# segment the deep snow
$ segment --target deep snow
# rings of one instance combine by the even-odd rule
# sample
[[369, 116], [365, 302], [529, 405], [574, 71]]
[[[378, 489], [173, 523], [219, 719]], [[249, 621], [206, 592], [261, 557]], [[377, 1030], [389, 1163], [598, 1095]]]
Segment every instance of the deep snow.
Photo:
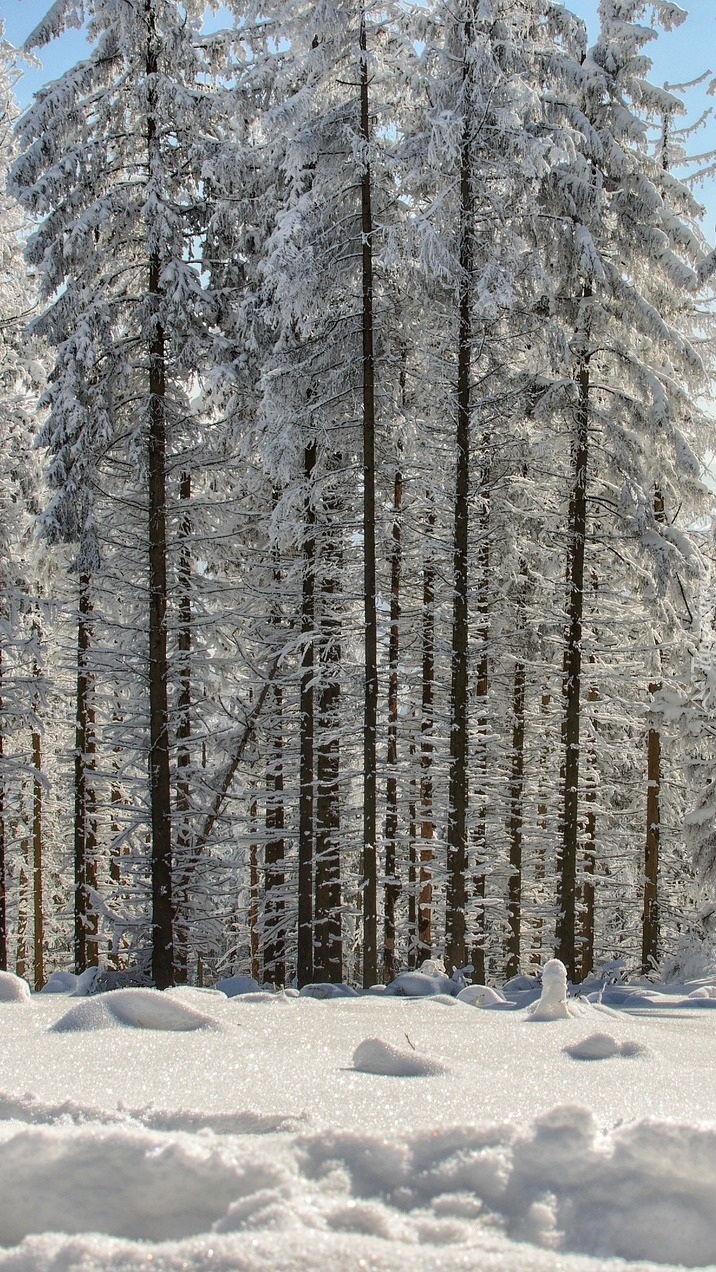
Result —
[[[625, 1258], [633, 1269], [716, 1265], [716, 1015], [715, 987], [692, 984], [663, 995], [651, 989], [605, 991], [602, 1002], [570, 1000], [567, 1016], [539, 1021], [515, 992], [516, 1003], [477, 994], [481, 1007], [443, 993], [414, 1000], [389, 994], [331, 999], [252, 993], [228, 998], [220, 992], [124, 990], [83, 1000], [58, 993], [0, 1001], [0, 1269], [98, 1272], [142, 1269], [330, 1270], [410, 1268], [514, 1272], [623, 1272]], [[74, 1028], [55, 1028], [73, 1012]]]

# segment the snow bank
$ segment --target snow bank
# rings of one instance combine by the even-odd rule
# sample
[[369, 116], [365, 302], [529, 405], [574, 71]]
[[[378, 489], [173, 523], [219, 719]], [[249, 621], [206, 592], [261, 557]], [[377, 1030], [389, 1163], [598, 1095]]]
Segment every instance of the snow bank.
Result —
[[621, 1043], [608, 1033], [595, 1033], [575, 1044], [570, 1045], [563, 1048], [565, 1053], [578, 1060], [595, 1060], [611, 1058], [616, 1056], [627, 1057], [643, 1056], [647, 1054], [646, 1049], [641, 1044], [627, 1040]]
[[240, 995], [261, 991], [261, 987], [258, 982], [251, 976], [234, 975], [230, 977], [222, 979], [216, 983], [216, 989], [223, 993], [228, 998], [234, 997]]
[[65, 993], [69, 994], [73, 993], [76, 989], [78, 977], [74, 973], [66, 971], [55, 971], [50, 976], [40, 992], [44, 994]]
[[472, 1006], [483, 1008], [489, 1008], [497, 1005], [501, 1007], [508, 1004], [503, 994], [487, 986], [479, 984], [473, 984], [462, 990], [457, 996], [457, 1000]]
[[178, 1032], [219, 1027], [216, 1020], [181, 1001], [178, 997], [150, 989], [123, 989], [91, 997], [73, 1007], [51, 1026], [51, 1031], [60, 1033], [94, 1031], [122, 1025], [134, 1028]]
[[10, 972], [0, 971], [0, 1003], [29, 1003], [31, 999], [31, 992], [27, 981]]
[[299, 994], [300, 998], [313, 998], [319, 1000], [326, 1000], [338, 998], [354, 998], [359, 996], [357, 991], [349, 985], [342, 983], [335, 984], [331, 983], [311, 983], [302, 987]]
[[421, 1076], [432, 1076], [448, 1072], [443, 1065], [420, 1054], [413, 1050], [402, 1050], [378, 1038], [369, 1038], [360, 1043], [353, 1053], [353, 1067], [360, 1072], [384, 1076], [410, 1077]]

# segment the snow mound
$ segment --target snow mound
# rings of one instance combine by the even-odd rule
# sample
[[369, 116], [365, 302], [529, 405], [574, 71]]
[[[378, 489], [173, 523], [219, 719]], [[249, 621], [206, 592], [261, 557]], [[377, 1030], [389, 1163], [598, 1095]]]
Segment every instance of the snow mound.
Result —
[[385, 987], [384, 994], [401, 997], [418, 997], [431, 996], [443, 993], [449, 993], [453, 982], [445, 975], [426, 975], [423, 971], [401, 972], [397, 977]]
[[105, 1029], [121, 1025], [133, 1028], [179, 1032], [218, 1027], [217, 1021], [187, 1005], [176, 998], [152, 989], [123, 989], [96, 996], [76, 1005], [51, 1026], [51, 1032], [81, 1032]]
[[559, 959], [551, 959], [545, 963], [542, 973], [542, 990], [539, 1000], [530, 1011], [530, 1019], [534, 1021], [553, 1021], [559, 1019], [568, 1019], [570, 1014], [567, 1003], [567, 975], [565, 966]]
[[74, 973], [66, 971], [55, 971], [50, 976], [40, 992], [44, 994], [48, 994], [65, 993], [70, 994], [75, 992], [78, 978]]
[[222, 1136], [257, 1136], [296, 1133], [306, 1129], [306, 1118], [304, 1114], [263, 1114], [250, 1110], [240, 1112], [214, 1113], [193, 1109], [162, 1110], [151, 1107], [126, 1107], [122, 1105], [113, 1110], [94, 1105], [86, 1105], [69, 1099], [58, 1102], [41, 1101], [31, 1094], [20, 1096], [0, 1092], [0, 1122], [12, 1121], [45, 1126], [64, 1125], [83, 1126], [90, 1123], [105, 1126], [138, 1124], [146, 1129], [164, 1132], [181, 1132], [191, 1134], [209, 1131]]
[[487, 1008], [497, 1004], [502, 1005], [506, 1003], [504, 995], [488, 986], [479, 984], [473, 984], [462, 990], [457, 997], [458, 1001], [463, 1002], [469, 1005], [482, 1008]]
[[67, 1234], [93, 1232], [152, 1241], [176, 1239], [207, 1231], [224, 1215], [241, 1190], [241, 1175], [230, 1153], [225, 1154], [217, 1143], [198, 1152], [189, 1137], [177, 1135], [170, 1137], [135, 1128], [113, 1127], [47, 1128], [25, 1127], [4, 1143], [0, 1163], [0, 1246], [17, 1245], [27, 1234], [58, 1230]]
[[446, 1068], [440, 1063], [412, 1051], [402, 1050], [378, 1038], [369, 1038], [360, 1043], [353, 1053], [353, 1068], [360, 1072], [384, 1076], [412, 1077], [417, 1076], [431, 1076], [447, 1073]]
[[312, 998], [320, 1000], [325, 1000], [339, 998], [353, 998], [359, 996], [357, 991], [349, 985], [341, 983], [336, 984], [328, 983], [312, 983], [302, 987], [299, 994], [300, 998]]
[[31, 992], [27, 981], [10, 972], [0, 971], [0, 1003], [29, 1003], [31, 999]]
[[606, 1033], [595, 1033], [575, 1044], [570, 1045], [563, 1048], [565, 1053], [578, 1060], [596, 1060], [612, 1058], [616, 1056], [625, 1057], [633, 1057], [642, 1056], [647, 1054], [646, 1048], [635, 1042], [627, 1041], [620, 1043], [611, 1035]]
[[254, 992], [261, 991], [261, 986], [253, 977], [247, 976], [235, 975], [224, 979], [217, 982], [215, 988], [229, 998]]

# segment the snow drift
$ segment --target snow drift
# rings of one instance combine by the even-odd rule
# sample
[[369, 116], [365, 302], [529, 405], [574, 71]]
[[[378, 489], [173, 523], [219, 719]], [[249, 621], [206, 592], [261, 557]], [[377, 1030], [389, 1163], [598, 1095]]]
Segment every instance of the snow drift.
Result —
[[177, 996], [151, 989], [121, 989], [82, 1000], [50, 1027], [56, 1033], [96, 1031], [121, 1025], [133, 1028], [180, 1032], [219, 1027], [215, 1019], [190, 1007]]
[[360, 1072], [378, 1075], [402, 1077], [429, 1076], [446, 1073], [446, 1069], [442, 1064], [412, 1050], [403, 1050], [378, 1038], [369, 1038], [360, 1043], [353, 1055], [353, 1067]]

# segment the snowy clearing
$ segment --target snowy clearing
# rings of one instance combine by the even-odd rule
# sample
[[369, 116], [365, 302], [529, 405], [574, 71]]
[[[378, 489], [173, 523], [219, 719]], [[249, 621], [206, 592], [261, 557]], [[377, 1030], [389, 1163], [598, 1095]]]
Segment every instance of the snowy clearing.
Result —
[[[80, 1000], [58, 993], [0, 1004], [0, 1268], [11, 1270], [200, 1269], [405, 1269], [418, 1257], [423, 1268], [524, 1272], [616, 1272], [622, 1258], [636, 1269], [716, 1264], [716, 1086], [712, 1077], [716, 1018], [700, 1006], [713, 1000], [692, 983], [674, 992], [636, 991], [630, 1006], [569, 1000], [578, 1013], [540, 1022], [524, 1007], [474, 1006], [443, 995], [416, 999], [377, 995], [329, 999], [258, 993], [236, 997], [184, 988], [164, 995], [142, 989]], [[56, 1030], [67, 1013], [96, 1008], [111, 1019], [111, 1028]], [[194, 1015], [211, 1026], [186, 1029]]]

